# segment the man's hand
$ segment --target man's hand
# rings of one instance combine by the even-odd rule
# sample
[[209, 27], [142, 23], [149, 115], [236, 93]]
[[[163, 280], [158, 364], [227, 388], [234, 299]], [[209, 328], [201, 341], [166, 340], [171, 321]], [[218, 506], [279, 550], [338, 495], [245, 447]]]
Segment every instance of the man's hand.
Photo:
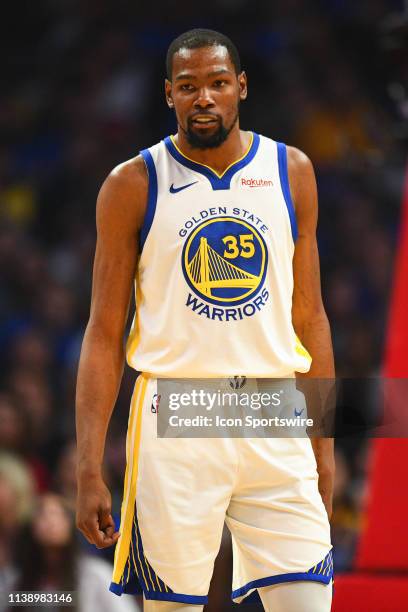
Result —
[[111, 496], [109, 491], [101, 477], [83, 477], [78, 480], [77, 513], [77, 527], [84, 535], [88, 541], [99, 549], [109, 547], [116, 543], [119, 537], [119, 532], [114, 532], [115, 526], [111, 513]]

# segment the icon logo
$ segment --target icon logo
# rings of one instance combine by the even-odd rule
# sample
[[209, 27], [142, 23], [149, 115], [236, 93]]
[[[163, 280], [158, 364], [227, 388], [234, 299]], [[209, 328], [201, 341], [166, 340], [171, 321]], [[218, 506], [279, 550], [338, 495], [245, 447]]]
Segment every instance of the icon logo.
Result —
[[267, 249], [263, 238], [256, 229], [246, 221], [232, 217], [217, 217], [203, 222], [192, 230], [184, 246], [182, 257], [182, 266], [185, 279], [192, 290], [202, 299], [213, 304], [225, 306], [242, 304], [254, 297], [263, 285], [267, 267]]
[[299, 411], [295, 408], [294, 411], [295, 417], [300, 417], [302, 414], [304, 410], [305, 409], [303, 409]]
[[229, 379], [229, 384], [231, 388], [235, 390], [240, 389], [246, 384], [246, 377], [244, 376], [233, 376], [235, 377]]
[[173, 182], [169, 189], [170, 193], [175, 194], [197, 183], [199, 181], [194, 181], [194, 182], [178, 187], [174, 187], [174, 186]]

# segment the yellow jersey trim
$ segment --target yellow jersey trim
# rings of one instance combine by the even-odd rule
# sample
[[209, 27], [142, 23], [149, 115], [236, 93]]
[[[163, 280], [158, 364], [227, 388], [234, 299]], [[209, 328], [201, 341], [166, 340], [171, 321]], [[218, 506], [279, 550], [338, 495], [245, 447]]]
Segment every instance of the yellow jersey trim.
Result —
[[254, 136], [253, 132], [251, 132], [251, 136], [249, 145], [245, 153], [238, 159], [233, 162], [220, 174], [210, 166], [194, 160], [183, 153], [175, 141], [175, 136], [173, 135], [170, 136], [173, 144], [177, 150], [183, 157], [189, 161], [204, 167], [208, 169], [212, 172], [219, 178], [221, 179], [231, 167], [243, 160], [249, 153], [253, 144]]
[[312, 362], [312, 358], [308, 351], [306, 349], [302, 344], [300, 340], [296, 334], [296, 342], [295, 349], [297, 353], [301, 356], [306, 358], [309, 362]]
[[135, 313], [134, 318], [129, 336], [126, 345], [126, 354], [127, 362], [131, 367], [131, 360], [135, 353], [140, 341], [140, 329], [139, 308], [141, 301], [141, 293], [139, 275], [139, 270], [137, 269], [134, 282], [135, 290]]

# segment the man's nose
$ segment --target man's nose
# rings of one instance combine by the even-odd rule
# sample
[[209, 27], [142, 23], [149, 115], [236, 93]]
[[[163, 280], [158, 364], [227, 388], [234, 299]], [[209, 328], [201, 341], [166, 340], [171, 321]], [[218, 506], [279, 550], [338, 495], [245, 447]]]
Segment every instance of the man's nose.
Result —
[[195, 101], [194, 105], [199, 108], [207, 108], [213, 106], [214, 106], [214, 102], [212, 98], [208, 89], [206, 88], [202, 88], [198, 91], [198, 95]]

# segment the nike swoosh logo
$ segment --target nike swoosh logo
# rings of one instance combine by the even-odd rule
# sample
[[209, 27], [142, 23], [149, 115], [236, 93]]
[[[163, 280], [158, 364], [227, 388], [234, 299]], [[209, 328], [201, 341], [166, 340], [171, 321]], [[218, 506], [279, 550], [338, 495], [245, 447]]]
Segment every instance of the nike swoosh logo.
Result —
[[302, 416], [300, 415], [303, 413], [304, 409], [300, 410], [302, 411], [297, 411], [296, 409], [294, 410], [295, 416], [296, 417]]
[[180, 187], [174, 187], [174, 184], [171, 185], [169, 189], [170, 193], [174, 194], [179, 192], [197, 183], [199, 181], [196, 181], [182, 186]]

